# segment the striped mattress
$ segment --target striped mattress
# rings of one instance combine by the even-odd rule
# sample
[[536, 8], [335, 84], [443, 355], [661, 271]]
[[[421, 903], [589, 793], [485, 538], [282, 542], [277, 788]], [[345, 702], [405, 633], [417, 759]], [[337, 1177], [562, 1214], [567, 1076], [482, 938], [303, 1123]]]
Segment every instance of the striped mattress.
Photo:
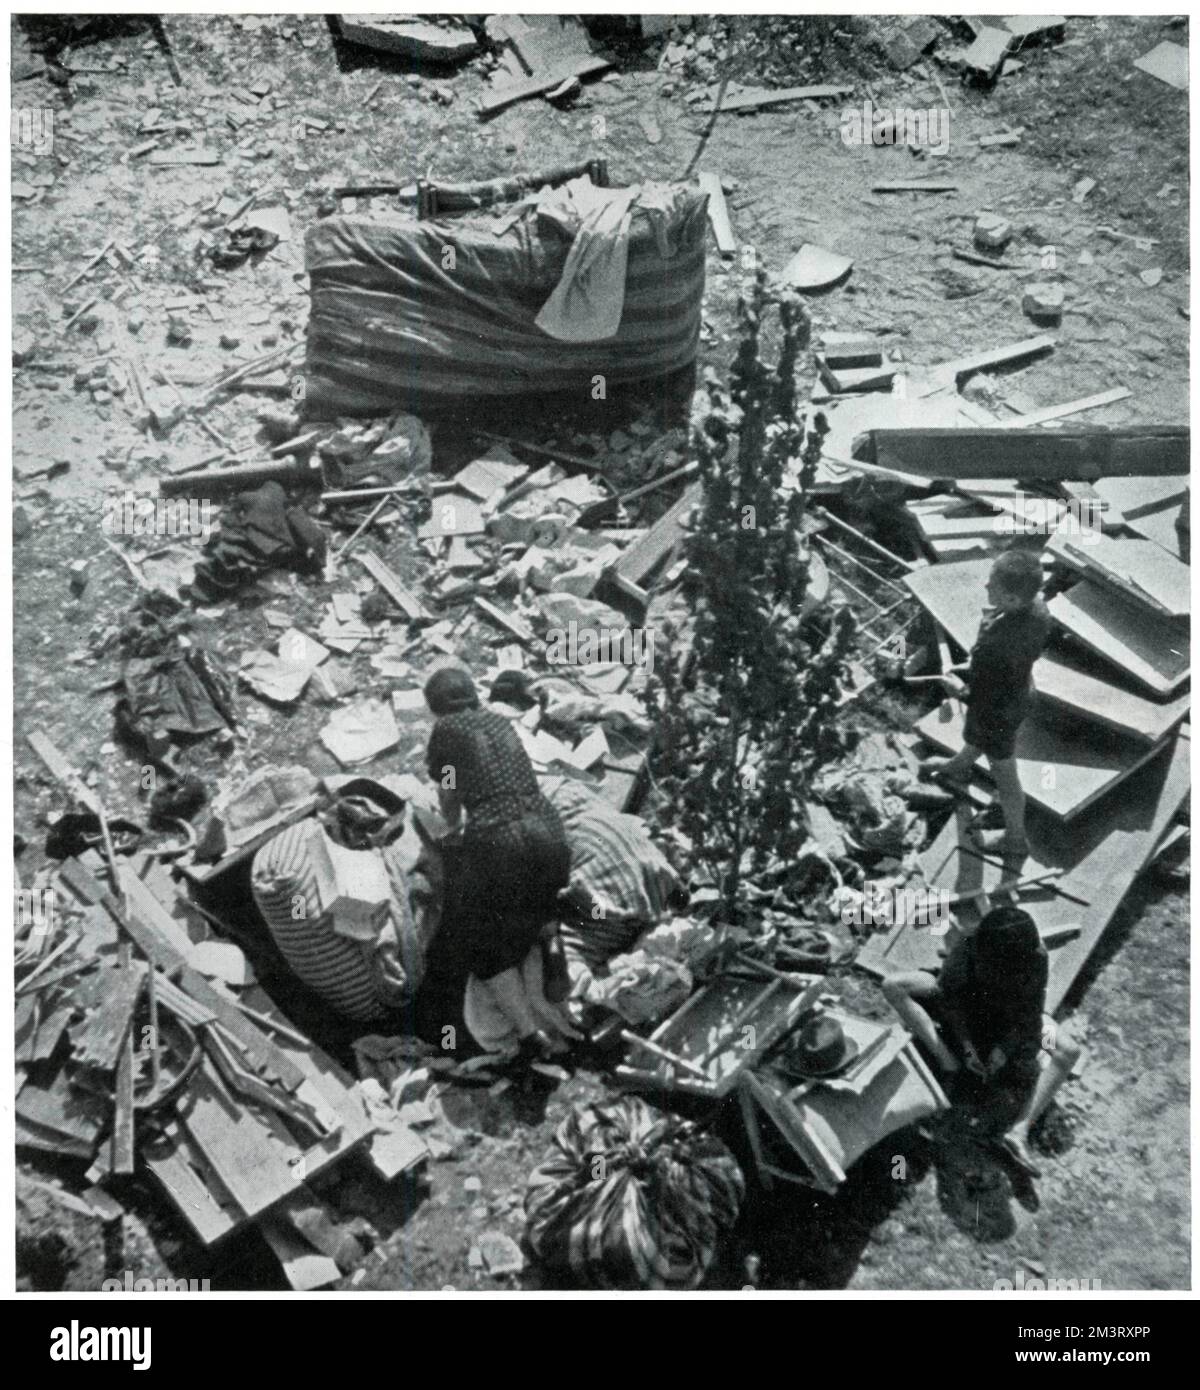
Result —
[[552, 338], [535, 325], [535, 318], [560, 279], [572, 238], [532, 215], [496, 235], [491, 222], [464, 218], [444, 222], [336, 216], [319, 221], [308, 233], [305, 251], [311, 298], [307, 346], [306, 408], [311, 416], [365, 413], [402, 408], [432, 413], [481, 398], [592, 389], [594, 377], [616, 385], [664, 377], [694, 363], [698, 347], [705, 272], [706, 195], [690, 188], [679, 193], [664, 255], [663, 226], [635, 205], [631, 222], [624, 309], [616, 336], [600, 343], [568, 343]]

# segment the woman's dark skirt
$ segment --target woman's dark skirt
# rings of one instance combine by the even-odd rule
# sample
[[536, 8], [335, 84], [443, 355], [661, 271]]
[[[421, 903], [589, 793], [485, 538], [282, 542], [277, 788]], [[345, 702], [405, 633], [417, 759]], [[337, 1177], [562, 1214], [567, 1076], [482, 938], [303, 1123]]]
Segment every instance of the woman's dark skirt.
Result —
[[558, 893], [569, 884], [570, 852], [559, 816], [550, 806], [498, 826], [466, 827], [455, 896], [470, 938], [470, 971], [483, 981], [522, 964], [539, 939], [544, 926], [559, 915]]

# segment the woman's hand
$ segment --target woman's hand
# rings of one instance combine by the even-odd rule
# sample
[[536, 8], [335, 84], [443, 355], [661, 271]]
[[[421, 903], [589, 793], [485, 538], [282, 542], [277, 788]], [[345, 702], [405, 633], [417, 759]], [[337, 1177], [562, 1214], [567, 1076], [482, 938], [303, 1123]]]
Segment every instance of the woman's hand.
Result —
[[986, 1078], [988, 1070], [971, 1042], [965, 1042], [964, 1047], [964, 1053], [967, 1069], [974, 1075], [981, 1078]]

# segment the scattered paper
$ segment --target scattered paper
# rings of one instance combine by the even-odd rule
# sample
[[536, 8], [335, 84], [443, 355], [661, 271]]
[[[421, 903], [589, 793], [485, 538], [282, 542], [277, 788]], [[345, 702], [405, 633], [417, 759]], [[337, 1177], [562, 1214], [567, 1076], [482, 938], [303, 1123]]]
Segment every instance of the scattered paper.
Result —
[[369, 761], [399, 743], [400, 734], [390, 707], [377, 699], [367, 699], [337, 711], [320, 732], [322, 741], [337, 760], [344, 765], [353, 765]]

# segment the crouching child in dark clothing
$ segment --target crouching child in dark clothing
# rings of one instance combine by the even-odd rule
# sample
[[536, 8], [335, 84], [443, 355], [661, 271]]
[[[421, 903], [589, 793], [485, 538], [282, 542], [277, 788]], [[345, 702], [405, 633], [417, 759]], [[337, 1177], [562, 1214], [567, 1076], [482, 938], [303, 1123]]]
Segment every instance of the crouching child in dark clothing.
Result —
[[973, 933], [960, 937], [947, 956], [937, 977], [925, 971], [900, 972], [883, 980], [883, 991], [900, 1019], [943, 1072], [953, 1075], [964, 1068], [983, 1083], [994, 1142], [1025, 1174], [1039, 1175], [1028, 1148], [1030, 1131], [1077, 1062], [1080, 1050], [1064, 1029], [1044, 1017], [1048, 978], [1048, 957], [1032, 917], [1017, 906], [1003, 905], [989, 910]]

